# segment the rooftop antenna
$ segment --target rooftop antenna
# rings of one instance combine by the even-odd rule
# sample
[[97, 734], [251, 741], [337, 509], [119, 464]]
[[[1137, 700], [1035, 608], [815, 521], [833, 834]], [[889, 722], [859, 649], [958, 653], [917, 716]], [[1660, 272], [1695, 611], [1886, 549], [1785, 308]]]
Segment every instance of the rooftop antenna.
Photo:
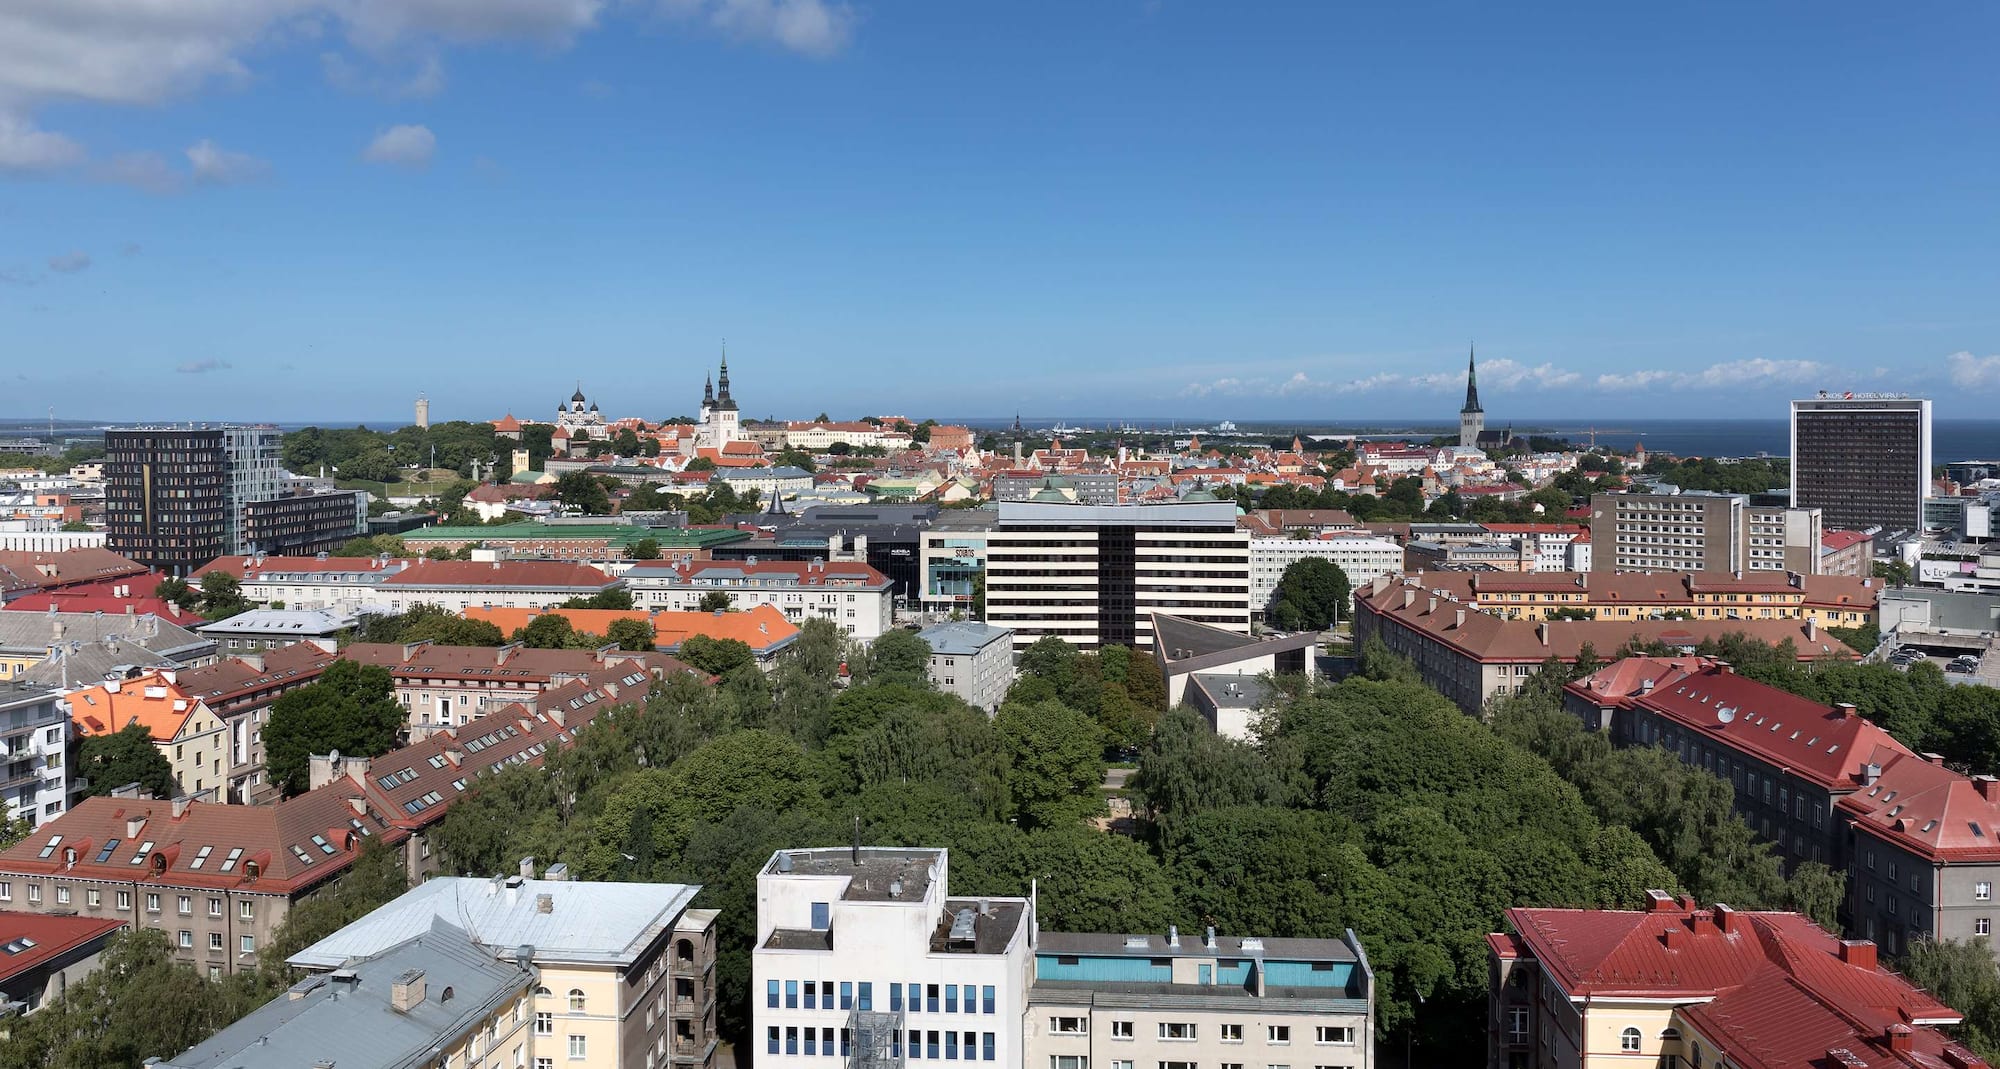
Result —
[[853, 863], [858, 865], [861, 860], [861, 836], [859, 815], [853, 817], [853, 845], [851, 858]]

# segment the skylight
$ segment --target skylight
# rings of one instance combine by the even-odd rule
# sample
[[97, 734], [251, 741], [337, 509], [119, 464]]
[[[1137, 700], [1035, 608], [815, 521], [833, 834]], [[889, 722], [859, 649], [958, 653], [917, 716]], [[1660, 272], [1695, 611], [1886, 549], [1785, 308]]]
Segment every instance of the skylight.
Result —
[[50, 857], [60, 844], [63, 838], [62, 834], [56, 834], [51, 836], [47, 843], [39, 852], [40, 859], [46, 859]]
[[196, 855], [190, 863], [190, 869], [198, 870], [202, 868], [212, 851], [213, 847], [209, 845], [204, 845], [198, 851]]
[[110, 838], [103, 846], [95, 857], [94, 862], [101, 864], [106, 862], [122, 840], [115, 838]]
[[129, 863], [135, 865], [143, 863], [154, 847], [155, 841], [147, 840], [142, 842], [137, 851]]
[[220, 871], [229, 872], [233, 870], [244, 853], [243, 848], [232, 848], [228, 853], [223, 863], [220, 867]]

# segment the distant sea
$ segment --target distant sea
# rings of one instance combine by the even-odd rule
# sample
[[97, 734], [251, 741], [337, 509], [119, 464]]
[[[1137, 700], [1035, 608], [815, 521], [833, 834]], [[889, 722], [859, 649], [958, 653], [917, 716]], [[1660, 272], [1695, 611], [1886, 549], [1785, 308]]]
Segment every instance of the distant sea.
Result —
[[[1682, 419], [1581, 421], [1525, 420], [1511, 424], [1517, 434], [1562, 437], [1580, 445], [1597, 444], [1625, 451], [1642, 442], [1647, 450], [1686, 456], [1744, 457], [1765, 454], [1784, 457], [1789, 452], [1789, 420], [1780, 419]], [[1237, 434], [1260, 436], [1296, 433], [1425, 438], [1458, 431], [1456, 425], [1422, 421], [1336, 422], [1237, 420]], [[1933, 423], [1933, 461], [1941, 464], [1960, 460], [2000, 458], [2000, 420], [1937, 419]], [[1080, 417], [1024, 419], [1026, 429], [1044, 431], [1056, 425], [1100, 429], [1125, 423], [1154, 432], [1176, 427], [1181, 434], [1205, 425], [1183, 420], [1114, 420]], [[1011, 426], [1011, 420], [974, 419], [961, 422], [984, 430]], [[1504, 429], [1506, 422], [1488, 422], [1489, 429]]]

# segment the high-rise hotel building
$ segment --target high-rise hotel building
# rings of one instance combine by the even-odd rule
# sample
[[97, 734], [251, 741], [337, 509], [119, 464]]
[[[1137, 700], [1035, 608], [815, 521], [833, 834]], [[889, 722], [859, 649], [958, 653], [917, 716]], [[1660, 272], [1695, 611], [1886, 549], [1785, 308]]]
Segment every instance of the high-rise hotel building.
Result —
[[1932, 415], [1930, 399], [1883, 395], [1833, 395], [1822, 391], [1818, 397], [1791, 402], [1791, 505], [1821, 509], [1827, 529], [1913, 531], [1923, 528], [1922, 504], [1929, 491], [1932, 466]]
[[1250, 534], [1237, 528], [1234, 503], [1204, 501], [1124, 506], [1002, 501], [987, 540], [986, 623], [1013, 630], [1016, 649], [1023, 649], [1044, 635], [1054, 635], [1087, 650], [1115, 644], [1144, 649], [1152, 648], [1151, 613], [1163, 613], [1243, 634], [1250, 634]]

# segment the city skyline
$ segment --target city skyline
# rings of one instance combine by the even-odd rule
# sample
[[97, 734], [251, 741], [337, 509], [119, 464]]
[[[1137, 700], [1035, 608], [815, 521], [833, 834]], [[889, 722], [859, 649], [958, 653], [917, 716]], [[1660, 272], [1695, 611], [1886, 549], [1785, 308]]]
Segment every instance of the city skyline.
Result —
[[1786, 402], [1821, 389], [1902, 391], [1936, 398], [1939, 419], [1983, 416], [2000, 394], [1994, 267], [1981, 254], [1999, 225], [1975, 176], [2000, 161], [1979, 53], [2000, 15], [1976, 7], [1915, 25], [1842, 4], [1810, 23], [1718, 5], [1669, 23], [1575, 4], [1506, 12], [1450, 4], [1403, 12], [1280, 7], [1256, 15], [1168, 3], [1010, 7], [1005, 16], [927, 5], [855, 6], [818, 0], [681, 0], [656, 6], [541, 0], [504, 4], [227, 0], [172, 22], [35, 2], [0, 16], [0, 319], [14, 346], [5, 416], [310, 420], [383, 417], [427, 392], [439, 419], [545, 416], [522, 405], [585, 374], [650, 418], [690, 413], [726, 336], [747, 415], [882, 412], [1000, 418], [1019, 410], [1182, 414], [1211, 420], [1450, 420], [1462, 396], [1465, 348], [1476, 341], [1489, 424], [1641, 409], [1648, 417], [1783, 418]]

